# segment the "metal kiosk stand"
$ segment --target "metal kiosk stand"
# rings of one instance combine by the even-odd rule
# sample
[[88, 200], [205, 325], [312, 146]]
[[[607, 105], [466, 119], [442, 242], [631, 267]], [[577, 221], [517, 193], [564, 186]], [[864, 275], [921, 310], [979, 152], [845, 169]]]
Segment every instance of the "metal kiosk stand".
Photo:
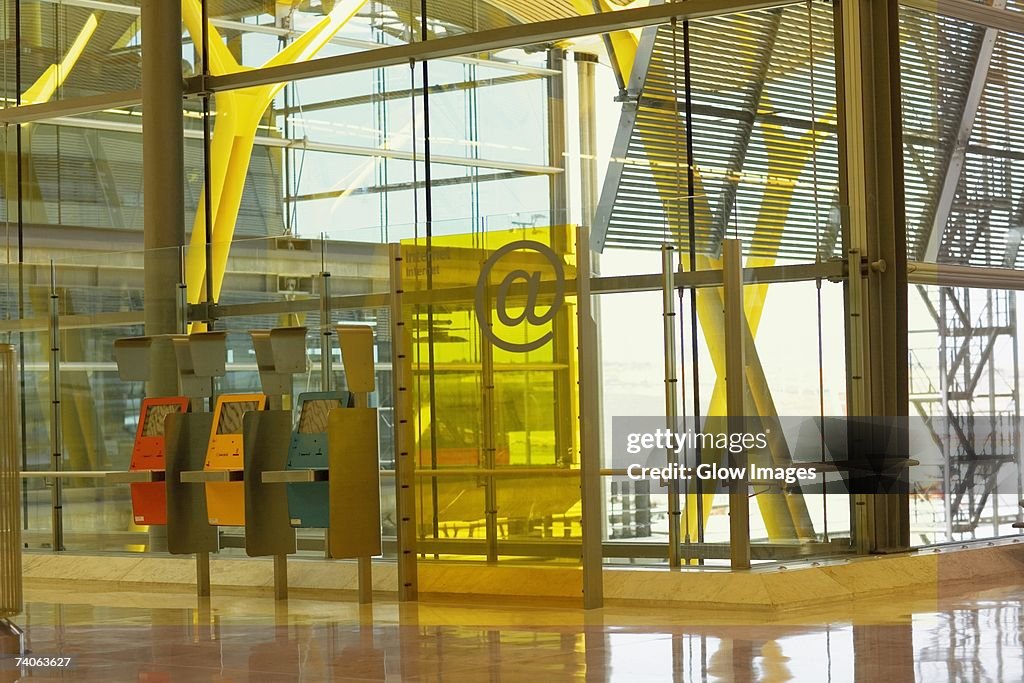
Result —
[[[183, 480], [184, 473], [202, 469], [213, 421], [211, 412], [193, 412], [166, 417], [165, 425], [166, 453], [167, 521], [168, 551], [173, 554], [195, 554], [197, 570], [197, 592], [200, 597], [208, 597], [210, 593], [210, 553], [218, 551], [218, 531], [208, 524], [204, 491]], [[198, 406], [203, 398], [210, 398], [213, 393], [213, 379], [225, 375], [226, 337], [225, 332], [202, 332], [171, 337], [177, 362], [181, 391]]]
[[[284, 495], [279, 501], [262, 489], [261, 471], [277, 457], [284, 457], [290, 432], [290, 413], [286, 411], [265, 411], [271, 401], [280, 405], [281, 394], [290, 392], [290, 365], [267, 368], [265, 354], [270, 344], [261, 331], [255, 331], [253, 337], [266, 394], [223, 395], [218, 398], [212, 419], [205, 424], [205, 440], [201, 460], [194, 452], [188, 468], [180, 472], [180, 483], [198, 498], [200, 487], [188, 485], [202, 484], [205, 495], [202, 524], [216, 533], [217, 526], [244, 526], [246, 554], [253, 557], [274, 556], [275, 598], [287, 598], [287, 578], [285, 556], [296, 550], [294, 530], [289, 526]], [[305, 328], [285, 328], [273, 337], [281, 338], [291, 354], [295, 354], [294, 339], [303, 339], [298, 349], [299, 365], [304, 366], [304, 348]], [[203, 351], [189, 345], [193, 361], [197, 360], [196, 354], [201, 353], [206, 362], [216, 357], [223, 369], [226, 349], [222, 332], [219, 349]], [[192, 436], [194, 449], [199, 447]]]
[[[303, 395], [300, 421], [292, 441], [289, 469], [263, 472], [263, 482], [267, 484], [285, 484], [297, 490], [308, 488], [312, 494], [327, 484], [328, 556], [334, 559], [358, 559], [359, 603], [372, 603], [372, 557], [381, 553], [378, 427], [377, 409], [369, 407], [369, 395], [375, 389], [375, 375], [372, 328], [365, 326], [339, 325], [337, 329], [349, 392], [354, 396], [355, 408], [340, 407], [340, 392], [323, 392]], [[300, 457], [303, 448], [319, 447], [324, 436], [319, 427], [305, 434], [302, 419], [307, 405], [319, 404], [339, 406], [327, 411], [326, 428], [326, 460], [321, 451]], [[322, 523], [324, 511], [310, 511], [307, 505], [293, 506], [288, 510], [292, 521]]]
[[[129, 483], [132, 489], [133, 516], [137, 524], [167, 525], [167, 550], [173, 554], [195, 554], [197, 593], [202, 598], [210, 595], [209, 554], [218, 549], [217, 531], [205, 524], [205, 501], [190, 488], [181, 486], [180, 473], [194, 467], [194, 461], [205, 454], [205, 441], [211, 422], [210, 414], [202, 411], [203, 399], [212, 396], [212, 377], [224, 375], [224, 363], [204, 361], [205, 354], [215, 355], [218, 347], [225, 347], [224, 332], [166, 336], [174, 348], [181, 397], [144, 398], [129, 472], [111, 473], [106, 480], [115, 483]], [[114, 353], [121, 379], [127, 381], [149, 381], [151, 372], [151, 349], [155, 337], [118, 338], [114, 344]], [[190, 405], [199, 408], [200, 412], [189, 412]], [[199, 359], [198, 363], [193, 361], [193, 351]]]
[[[329, 492], [328, 421], [330, 410], [348, 405], [348, 393], [342, 391], [305, 392], [297, 398], [295, 425], [288, 451], [286, 470], [273, 482], [286, 484], [288, 511], [292, 527], [299, 528], [328, 529], [330, 524], [329, 517]], [[272, 478], [264, 477], [265, 482], [270, 483]]]
[[255, 349], [262, 387], [269, 399], [272, 410], [248, 412], [243, 418], [245, 517], [245, 551], [250, 557], [270, 556], [274, 557], [274, 593], [277, 600], [287, 599], [287, 556], [296, 552], [295, 530], [290, 523], [287, 494], [281, 487], [266, 485], [264, 472], [284, 469], [287, 460], [292, 424], [292, 411], [283, 409], [283, 397], [292, 394], [292, 376], [306, 370], [306, 345], [307, 327], [283, 327], [269, 330], [254, 330], [250, 332]]

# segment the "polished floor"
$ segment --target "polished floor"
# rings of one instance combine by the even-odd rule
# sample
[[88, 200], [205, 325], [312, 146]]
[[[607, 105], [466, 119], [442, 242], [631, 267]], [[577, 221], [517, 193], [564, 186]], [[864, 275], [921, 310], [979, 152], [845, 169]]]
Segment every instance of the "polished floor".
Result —
[[434, 602], [405, 605], [384, 601], [362, 608], [349, 602], [297, 598], [281, 603], [254, 594], [222, 594], [201, 605], [188, 593], [103, 592], [86, 588], [28, 587], [26, 613], [16, 620], [25, 629], [33, 657], [72, 657], [71, 669], [0, 668], [0, 682], [23, 680], [178, 682], [393, 681], [585, 681], [783, 682], [1023, 682], [1024, 674], [1024, 583], [1012, 586], [991, 586], [948, 597], [904, 595], [854, 603], [842, 602], [773, 618], [755, 614], [683, 611], [662, 606], [616, 606], [586, 613], [571, 606]]

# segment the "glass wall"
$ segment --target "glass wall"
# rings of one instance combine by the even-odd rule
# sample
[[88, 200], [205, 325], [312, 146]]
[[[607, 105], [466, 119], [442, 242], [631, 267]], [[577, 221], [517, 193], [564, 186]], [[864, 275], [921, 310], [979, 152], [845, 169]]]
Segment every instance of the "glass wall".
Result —
[[[1023, 105], [1019, 55], [1024, 43], [1022, 34], [905, 7], [901, 12], [905, 169], [907, 181], [907, 237], [909, 258], [929, 265], [910, 292], [911, 413], [925, 424], [939, 456], [929, 470], [926, 484], [912, 494], [913, 543], [927, 544], [1003, 536], [1015, 533], [1009, 525], [1020, 520], [1020, 407], [1017, 284], [1024, 199], [1021, 188], [1024, 127], [1018, 114]], [[1008, 3], [1007, 12], [1020, 11], [1019, 3]]]
[[[678, 415], [700, 429], [725, 418], [727, 340], [720, 275], [725, 240], [740, 240], [744, 253], [745, 412], [763, 426], [794, 418], [823, 420], [847, 415], [849, 292], [841, 170], [836, 23], [831, 3], [814, 2], [672, 22], [670, 13], [603, 35], [580, 35], [570, 20], [596, 9], [590, 2], [183, 1], [182, 53], [186, 245], [182, 245], [187, 320], [227, 332], [227, 371], [216, 392], [243, 393], [261, 389], [250, 329], [308, 327], [306, 371], [294, 375], [294, 395], [347, 385], [336, 343], [328, 364], [320, 334], [343, 322], [374, 328], [383, 513], [386, 555], [397, 547], [396, 363], [412, 376], [416, 539], [421, 560], [578, 563], [583, 547], [581, 480], [584, 460], [592, 456], [602, 479], [599, 531], [607, 563], [666, 565], [671, 525], [678, 525], [686, 565], [728, 566], [730, 496], [686, 489], [673, 497], [663, 482], [635, 481], [621, 473], [612, 431], [615, 417], [667, 418], [669, 383]], [[22, 348], [26, 472], [53, 470], [53, 431], [59, 427], [64, 470], [65, 545], [69, 549], [154, 551], [158, 536], [132, 522], [128, 488], [91, 473], [126, 470], [144, 387], [118, 379], [112, 353], [114, 339], [144, 334], [145, 285], [140, 2], [5, 2], [7, 150], [1, 207], [5, 248], [0, 337]], [[1020, 238], [1018, 35], [904, 8], [902, 69], [908, 257], [911, 261], [911, 413], [933, 429], [939, 448], [948, 429], [984, 418], [1014, 426], [1018, 417], [1018, 315], [1012, 286], [943, 285], [943, 270], [929, 284], [913, 264], [939, 264], [955, 275], [1017, 268]], [[1012, 534], [1020, 459], [1018, 430], [974, 429], [962, 446], [923, 463], [910, 506], [914, 545]], [[852, 553], [857, 539], [852, 496], [769, 489], [752, 491], [748, 528], [755, 563]], [[483, 281], [480, 270], [510, 241], [538, 242], [555, 253], [569, 287], [545, 345], [513, 352], [493, 340], [522, 333], [507, 322], [529, 320], [525, 307], [505, 310], [506, 323], [479, 322], [476, 287], [496, 293], [517, 268], [528, 286], [538, 257], [517, 248], [514, 265]], [[51, 544], [53, 475], [26, 478], [27, 541], [35, 549]], [[590, 292], [598, 329], [596, 347], [579, 350], [577, 225], [592, 241]], [[423, 61], [393, 55], [404, 46], [471, 35], [482, 42]], [[61, 415], [51, 418], [50, 311], [59, 312]], [[586, 416], [578, 387], [586, 354], [597, 357], [598, 410]], [[824, 459], [787, 436], [760, 454], [782, 464]], [[999, 433], [999, 464], [982, 473], [965, 458]], [[412, 329], [410, 355], [398, 360], [390, 330], [398, 318]], [[662, 249], [672, 247], [671, 332], [666, 326]], [[601, 452], [585, 453], [580, 422], [596, 416]], [[563, 38], [532, 37], [533, 23], [567, 19]], [[552, 308], [551, 274], [541, 262], [539, 310]], [[322, 552], [322, 532], [301, 532], [302, 552]], [[401, 305], [389, 245], [402, 245]], [[518, 45], [485, 33], [519, 25]], [[240, 534], [223, 532], [224, 552], [240, 552]], [[50, 105], [44, 113], [26, 118], [20, 105]], [[721, 452], [683, 458], [725, 462]]]

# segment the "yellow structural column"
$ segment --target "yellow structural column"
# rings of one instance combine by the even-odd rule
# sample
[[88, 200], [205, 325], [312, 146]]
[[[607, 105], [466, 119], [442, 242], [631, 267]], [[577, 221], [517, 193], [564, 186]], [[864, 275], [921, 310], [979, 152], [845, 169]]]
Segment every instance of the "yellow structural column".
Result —
[[58, 88], [62, 85], [78, 61], [99, 24], [96, 14], [91, 14], [86, 20], [61, 62], [50, 65], [31, 87], [24, 92], [21, 99], [21, 105], [39, 104], [49, 101]]
[[[800, 136], [791, 147], [785, 143], [793, 141], [785, 136], [781, 127], [771, 124], [762, 124], [768, 159], [768, 170], [765, 194], [773, 199], [773, 213], [779, 211], [786, 212], [792, 203], [796, 184], [796, 177], [814, 154], [818, 145], [828, 137], [822, 126]], [[723, 303], [721, 290], [717, 288], [707, 288], [698, 292], [698, 314], [717, 377], [707, 412], [709, 416], [725, 415], [724, 341], [718, 332], [723, 322], [721, 312]], [[755, 348], [747, 348], [747, 384], [756, 414], [763, 416], [776, 416], [777, 412]], [[747, 286], [744, 299], [746, 315], [752, 341], [760, 324], [769, 287], [768, 283]], [[803, 499], [790, 495], [785, 497], [798, 538], [813, 538], [813, 530]], [[769, 257], [749, 257], [744, 266], [750, 268], [772, 266], [776, 259]], [[698, 256], [698, 269], [721, 269], [721, 260]], [[764, 226], [769, 222], [763, 201], [757, 225]], [[771, 537], [780, 520], [765, 519]], [[825, 124], [836, 115], [834, 107], [818, 124]], [[758, 497], [759, 504], [770, 504], [768, 499]], [[774, 226], [780, 233], [783, 225]]]
[[[780, 127], [764, 123], [763, 128], [769, 160], [768, 183], [773, 184], [765, 193], [771, 192], [776, 202], [788, 207], [792, 202], [797, 177], [815, 152], [817, 145], [828, 135], [816, 130], [804, 135], [798, 141], [795, 157], [785, 149], [786, 138]], [[716, 289], [698, 291], [697, 312], [717, 377], [708, 412], [709, 418], [725, 415], [724, 350], [721, 292]], [[771, 538], [795, 535], [804, 538], [814, 536], [804, 501], [787, 495], [787, 510], [780, 509], [771, 498], [758, 499], [759, 505], [768, 506], [762, 513]], [[774, 415], [776, 411], [768, 387], [763, 378], [755, 348], [748, 350], [748, 387], [758, 414]], [[625, 79], [631, 74], [639, 43], [635, 34], [627, 30], [611, 34], [614, 56]], [[762, 284], [751, 287], [745, 298], [745, 313], [752, 340], [756, 336], [769, 286]], [[696, 536], [697, 526], [695, 496], [691, 494], [687, 509], [687, 527], [692, 538]], [[710, 221], [711, 212], [704, 194], [696, 189], [698, 214], [706, 221]], [[744, 267], [763, 267], [773, 265], [776, 259], [769, 257], [750, 257]], [[697, 268], [702, 269], [720, 269], [720, 261], [706, 256], [698, 256]], [[593, 13], [593, 4], [580, 0], [572, 0], [576, 10], [584, 14]], [[713, 495], [706, 494], [704, 509], [705, 520], [710, 511]], [[605, 0], [601, 0], [601, 11], [615, 11]], [[758, 220], [758, 227], [764, 225], [766, 218], [763, 208]], [[700, 183], [700, 171], [695, 168], [694, 173], [698, 187]], [[658, 185], [665, 191], [672, 190], [662, 182]], [[684, 264], [688, 265], [688, 258], [684, 258]]]
[[[257, 130], [264, 115], [285, 82], [221, 92], [216, 95], [216, 118], [210, 146], [210, 168], [212, 229], [210, 235], [212, 258], [211, 289], [215, 300], [219, 298]], [[303, 62], [313, 58], [350, 19], [365, 5], [368, 0], [344, 0], [337, 3], [328, 15], [263, 65], [267, 67]], [[187, 258], [186, 277], [188, 299], [191, 304], [205, 300], [206, 248], [205, 195], [197, 210]], [[210, 73], [216, 76], [248, 70], [237, 62], [212, 24], [207, 27], [209, 43]], [[202, 15], [199, 0], [183, 0], [183, 20], [197, 45], [202, 39]]]
[[[41, 104], [49, 101], [62, 85], [77, 63], [96, 30], [99, 22], [96, 13], [89, 15], [61, 62], [49, 65], [35, 82], [23, 92], [20, 100], [21, 106]], [[9, 204], [19, 196], [18, 187], [17, 164], [22, 164], [27, 179], [29, 151], [23, 151], [23, 159], [17, 159], [17, 154], [9, 149], [5, 152], [5, 192]], [[38, 190], [31, 193], [30, 201], [39, 201]], [[21, 128], [22, 133], [27, 134], [30, 124], [23, 124]], [[17, 208], [18, 215], [24, 211], [24, 205]], [[16, 215], [14, 210], [9, 210], [8, 215]], [[29, 220], [36, 220], [29, 213]], [[23, 205], [25, 201], [24, 195], [22, 201]]]

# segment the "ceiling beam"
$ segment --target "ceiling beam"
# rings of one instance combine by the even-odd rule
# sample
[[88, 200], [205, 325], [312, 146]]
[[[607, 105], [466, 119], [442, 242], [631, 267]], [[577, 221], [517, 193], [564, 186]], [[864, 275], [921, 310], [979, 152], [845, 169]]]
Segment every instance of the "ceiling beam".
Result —
[[[422, 153], [417, 154], [412, 151], [331, 143], [300, 139], [290, 139], [259, 135], [254, 141], [257, 146], [339, 154], [366, 157], [393, 159], [422, 162], [424, 158]], [[528, 175], [562, 174], [563, 168], [492, 159], [486, 159], [433, 154], [430, 163], [461, 167], [480, 168], [510, 171]], [[85, 129], [142, 134], [142, 123], [69, 117], [48, 120], [42, 124]], [[183, 136], [187, 139], [202, 139], [203, 133], [201, 129], [186, 129]]]
[[686, 2], [668, 3], [467, 33], [408, 44], [399, 45], [322, 58], [298, 64], [289, 64], [218, 76], [196, 76], [187, 81], [187, 91], [196, 94], [327, 76], [389, 66], [406, 65], [411, 62], [452, 58], [532, 45], [550, 43], [623, 30], [636, 29], [668, 22], [674, 17], [689, 20], [740, 12], [768, 9], [796, 4], [791, 0], [686, 0]]

